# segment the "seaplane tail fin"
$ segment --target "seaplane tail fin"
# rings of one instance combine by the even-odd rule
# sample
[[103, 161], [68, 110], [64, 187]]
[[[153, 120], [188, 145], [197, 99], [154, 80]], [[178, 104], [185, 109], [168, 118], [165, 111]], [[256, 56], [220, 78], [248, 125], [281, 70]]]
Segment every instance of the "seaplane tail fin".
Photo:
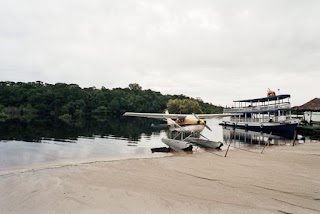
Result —
[[173, 127], [175, 127], [175, 123], [172, 119], [168, 118], [165, 118], [166, 121], [168, 126]]
[[173, 128], [178, 128], [176, 127], [181, 128], [183, 128], [173, 120], [170, 118], [166, 118], [167, 122], [167, 125]]
[[[174, 123], [171, 122], [173, 121], [168, 120], [168, 117], [166, 120], [168, 126], [173, 127], [174, 127]], [[166, 108], [165, 113], [167, 115], [169, 115], [169, 112]]]

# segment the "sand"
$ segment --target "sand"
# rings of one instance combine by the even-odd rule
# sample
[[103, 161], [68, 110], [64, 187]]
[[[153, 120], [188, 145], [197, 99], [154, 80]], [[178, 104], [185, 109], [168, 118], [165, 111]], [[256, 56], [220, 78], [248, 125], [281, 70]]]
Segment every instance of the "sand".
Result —
[[263, 155], [259, 149], [249, 151], [237, 150], [229, 151], [228, 156], [223, 158], [225, 151], [200, 152], [195, 154], [177, 154], [169, 157], [148, 159], [137, 159], [114, 161], [103, 161], [68, 165], [54, 166], [10, 172], [1, 172], [0, 179], [0, 213], [162, 213], [320, 213], [320, 143], [308, 143], [295, 146], [277, 146], [265, 148]]

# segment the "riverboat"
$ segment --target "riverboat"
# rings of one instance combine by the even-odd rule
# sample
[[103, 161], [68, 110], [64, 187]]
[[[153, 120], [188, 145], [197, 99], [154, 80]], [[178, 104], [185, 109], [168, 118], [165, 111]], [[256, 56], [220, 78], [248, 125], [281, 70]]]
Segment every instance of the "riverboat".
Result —
[[291, 116], [290, 95], [288, 94], [277, 95], [272, 91], [268, 91], [267, 97], [239, 100], [233, 101], [234, 103], [233, 107], [224, 109], [223, 113], [229, 114], [232, 113], [240, 113], [240, 115], [230, 117], [230, 120], [223, 121], [221, 125], [227, 126], [231, 126], [235, 128], [239, 128], [249, 130], [268, 133], [278, 134], [282, 135], [289, 137], [293, 137], [295, 131], [299, 122], [299, 119], [293, 119]]

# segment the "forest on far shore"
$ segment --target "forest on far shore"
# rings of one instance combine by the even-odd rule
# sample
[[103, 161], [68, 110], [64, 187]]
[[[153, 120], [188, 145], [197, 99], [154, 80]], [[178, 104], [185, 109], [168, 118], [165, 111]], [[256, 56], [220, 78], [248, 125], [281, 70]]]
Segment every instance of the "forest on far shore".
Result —
[[166, 108], [171, 113], [222, 113], [222, 107], [204, 102], [200, 99], [191, 98], [184, 95], [164, 95], [159, 92], [149, 90], [143, 90], [141, 86], [136, 83], [132, 83], [126, 88], [118, 88], [108, 89], [104, 87], [98, 89], [94, 87], [82, 88], [75, 84], [67, 84], [63, 83], [49, 84], [40, 81], [24, 83], [22, 82], [0, 82], [0, 122], [13, 121], [11, 120], [20, 121], [25, 123], [36, 122], [61, 122], [73, 126], [79, 125], [89, 120], [103, 121], [111, 117], [120, 117], [125, 111], [142, 112], [163, 112]]

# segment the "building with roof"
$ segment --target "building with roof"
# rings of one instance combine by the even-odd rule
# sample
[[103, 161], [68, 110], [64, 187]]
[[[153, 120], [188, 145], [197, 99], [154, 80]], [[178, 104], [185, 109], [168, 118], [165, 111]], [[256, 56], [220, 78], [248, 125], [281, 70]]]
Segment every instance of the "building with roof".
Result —
[[320, 98], [315, 98], [300, 106], [293, 108], [296, 110], [304, 112], [304, 120], [309, 122], [320, 122]]

